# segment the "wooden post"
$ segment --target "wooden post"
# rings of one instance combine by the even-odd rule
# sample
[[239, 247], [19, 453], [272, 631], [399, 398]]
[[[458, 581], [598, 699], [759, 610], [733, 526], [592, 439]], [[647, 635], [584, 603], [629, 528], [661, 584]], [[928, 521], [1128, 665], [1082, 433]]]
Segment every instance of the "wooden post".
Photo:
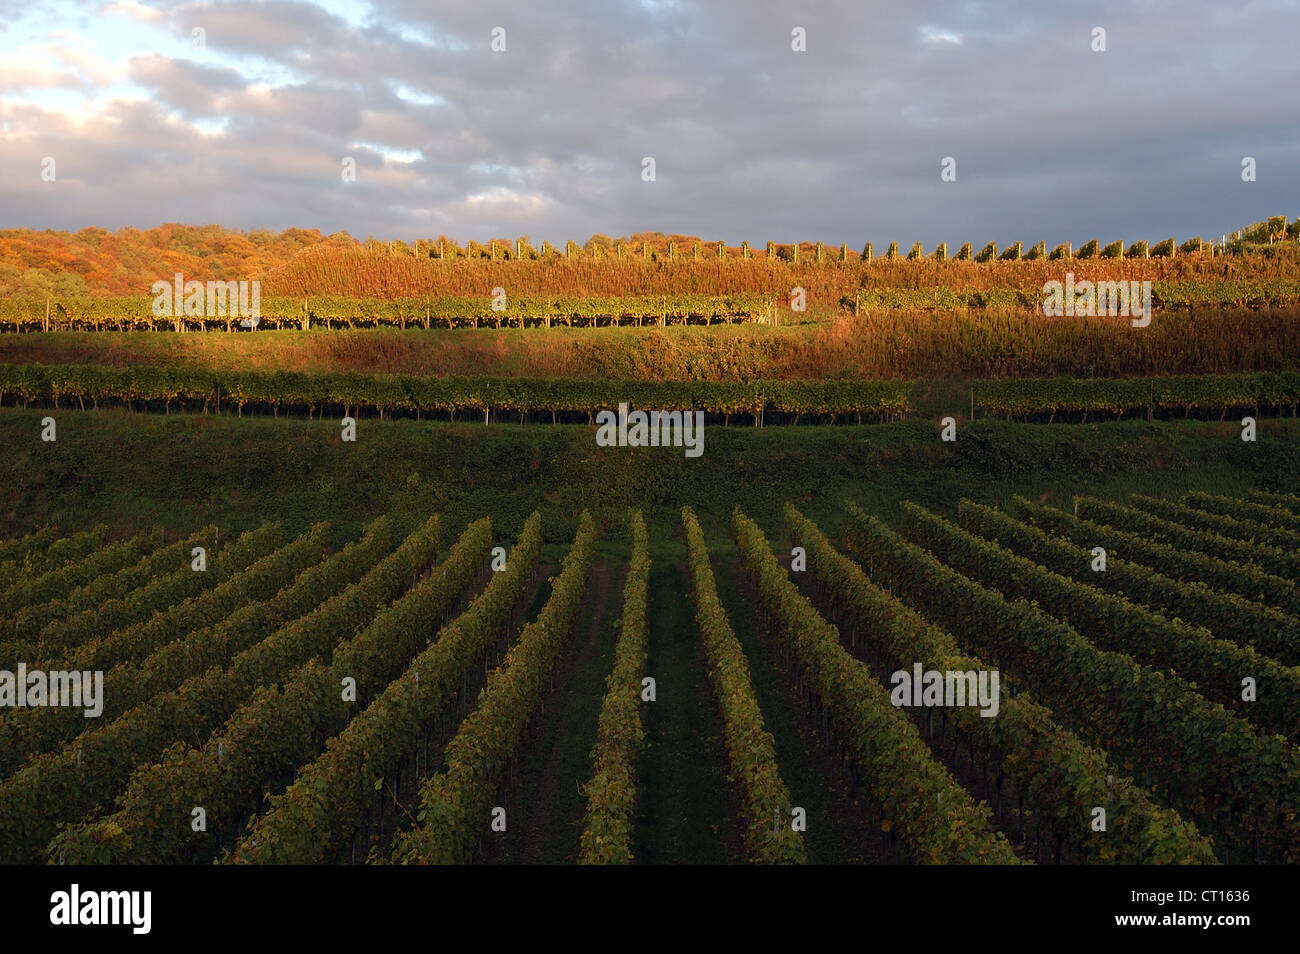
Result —
[[47, 333], [49, 330], [50, 310], [51, 304], [50, 299], [47, 295], [46, 307], [43, 330]]

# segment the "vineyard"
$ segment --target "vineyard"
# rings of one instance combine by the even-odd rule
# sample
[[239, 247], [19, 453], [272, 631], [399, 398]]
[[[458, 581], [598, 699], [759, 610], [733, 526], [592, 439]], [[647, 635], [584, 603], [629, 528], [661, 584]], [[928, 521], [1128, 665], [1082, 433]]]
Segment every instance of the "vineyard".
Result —
[[[596, 413], [626, 404], [634, 408], [703, 413], [725, 425], [733, 415], [747, 415], [753, 424], [862, 422], [867, 420], [893, 420], [914, 410], [910, 398], [922, 385], [896, 380], [679, 381], [429, 377], [378, 374], [238, 371], [91, 365], [0, 365], [0, 405], [97, 411], [101, 406], [139, 411], [253, 414], [343, 417], [362, 412], [384, 418], [402, 417], [456, 420], [456, 414], [481, 413], [485, 424], [494, 420], [594, 423]], [[1292, 371], [1120, 379], [1011, 379], [973, 382], [968, 400], [971, 413], [1037, 421], [1180, 416], [1223, 420], [1230, 414], [1296, 415], [1300, 402], [1300, 373]]]
[[[1039, 268], [1033, 275], [1017, 276], [1023, 284], [980, 287], [947, 284], [940, 276], [900, 276], [883, 285], [872, 273], [854, 277], [789, 274], [768, 278], [762, 289], [715, 295], [676, 290], [629, 296], [564, 296], [506, 292], [515, 285], [486, 285], [477, 297], [444, 295], [435, 290], [423, 297], [362, 298], [328, 295], [236, 299], [234, 292], [197, 290], [173, 309], [155, 310], [155, 300], [147, 296], [114, 297], [0, 298], [0, 333], [65, 332], [187, 332], [295, 329], [531, 329], [804, 323], [831, 315], [917, 310], [928, 312], [955, 310], [972, 314], [1043, 310], [1042, 284], [1062, 272]], [[1220, 277], [1152, 281], [1151, 306], [1167, 312], [1294, 309], [1300, 304], [1300, 280], [1268, 278], [1256, 281], [1226, 280]], [[1112, 279], [1093, 269], [1078, 275], [1078, 281], [1152, 280], [1143, 273], [1139, 279]], [[792, 305], [796, 288], [802, 295], [802, 304]], [[255, 321], [244, 320], [255, 306]], [[509, 282], [504, 275], [487, 281]]]
[[[548, 535], [536, 511], [506, 540], [489, 517], [373, 518], [357, 534], [320, 522], [297, 535], [272, 522], [231, 537], [208, 527], [180, 536], [44, 529], [0, 542], [0, 670], [102, 671], [102, 713], [39, 705], [0, 712], [0, 857], [6, 863], [424, 864], [544, 860], [596, 864], [711, 858], [768, 865], [831, 862], [1017, 864], [1294, 863], [1300, 860], [1300, 496], [1258, 489], [1245, 496], [1076, 498], [1068, 511], [1013, 496], [1004, 508], [963, 500], [947, 515], [907, 502], [894, 526], [848, 502], [821, 526], [790, 501], [767, 532], [739, 507], [707, 533], [691, 507], [649, 524], [638, 510], [600, 521], [586, 511]], [[911, 670], [1000, 674], [996, 707], [901, 703], [893, 684]]]
[[[383, 243], [303, 232], [241, 236], [172, 226], [144, 233], [0, 234], [0, 513], [0, 863], [34, 865], [988, 864], [992, 865], [1297, 864], [1300, 855], [1300, 224], [1278, 216], [1223, 241], [861, 249], [815, 244], [737, 246], [652, 234], [556, 247], [519, 241]], [[1152, 319], [1044, 310], [1043, 285], [1067, 276], [1094, 282], [1151, 282]], [[150, 270], [203, 282], [262, 281], [255, 318], [178, 294], [174, 318], [145, 294]], [[662, 412], [636, 425], [614, 411]]]
[[535, 246], [525, 237], [461, 243], [446, 236], [412, 242], [359, 241], [342, 232], [328, 237], [315, 230], [290, 229], [278, 234], [170, 224], [147, 230], [86, 228], [77, 233], [0, 229], [0, 297], [47, 300], [142, 295], [158, 280], [170, 281], [176, 271], [195, 281], [259, 280], [268, 295], [297, 299], [335, 296], [389, 300], [433, 295], [486, 296], [494, 285], [506, 285], [513, 293], [588, 298], [608, 296], [690, 294], [720, 295], [788, 289], [794, 276], [805, 276], [817, 293], [868, 286], [959, 286], [981, 291], [1025, 280], [1036, 287], [1064, 264], [1106, 279], [1224, 277], [1224, 263], [1245, 282], [1261, 278], [1300, 279], [1300, 220], [1278, 215], [1216, 239], [1088, 241], [1078, 246], [1033, 242], [941, 243], [927, 250], [919, 243], [852, 246], [830, 242], [743, 242], [737, 246], [693, 236], [645, 233], [619, 238], [595, 235], [585, 242]]

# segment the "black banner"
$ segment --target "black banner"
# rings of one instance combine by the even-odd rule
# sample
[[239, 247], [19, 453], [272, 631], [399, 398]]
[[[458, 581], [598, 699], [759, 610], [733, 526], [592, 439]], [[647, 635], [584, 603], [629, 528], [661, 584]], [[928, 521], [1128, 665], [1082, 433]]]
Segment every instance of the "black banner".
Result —
[[119, 943], [209, 941], [373, 942], [392, 931], [409, 930], [451, 943], [461, 929], [486, 930], [494, 942], [513, 929], [524, 935], [612, 928], [624, 940], [702, 920], [723, 933], [790, 928], [804, 932], [830, 924], [873, 939], [922, 935], [929, 929], [970, 932], [971, 942], [1020, 936], [1023, 930], [1050, 930], [1060, 937], [1135, 936], [1183, 940], [1193, 931], [1229, 944], [1256, 928], [1282, 930], [1293, 873], [1271, 867], [1193, 868], [831, 868], [628, 868], [608, 870], [513, 867], [419, 868], [398, 867], [272, 868], [268, 867], [86, 868], [7, 868], [0, 903], [6, 939], [113, 938]]

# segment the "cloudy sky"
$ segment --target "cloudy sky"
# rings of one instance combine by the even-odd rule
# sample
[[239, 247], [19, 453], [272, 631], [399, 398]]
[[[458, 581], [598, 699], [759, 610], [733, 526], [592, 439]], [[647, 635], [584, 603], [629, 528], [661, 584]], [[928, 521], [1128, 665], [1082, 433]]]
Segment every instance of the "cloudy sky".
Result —
[[[1109, 240], [1217, 235], [1273, 214], [1300, 215], [1300, 0], [1002, 0], [995, 2], [828, 0], [531, 0], [220, 0], [216, 2], [0, 0], [0, 227], [150, 226], [169, 221], [246, 228], [306, 227], [386, 238], [528, 236], [553, 242], [658, 229], [727, 240], [934, 243]], [[941, 182], [942, 158], [956, 159], [956, 182]], [[1241, 181], [1245, 156], [1256, 159], [1257, 182]], [[1105, 28], [1106, 52], [1093, 51], [1093, 28]], [[55, 159], [55, 182], [41, 181], [44, 158]], [[655, 181], [643, 181], [643, 158], [655, 158]], [[346, 157], [356, 160], [355, 182], [341, 175]], [[807, 50], [793, 50], [795, 28], [803, 29]], [[504, 30], [504, 51], [492, 49], [497, 27]]]

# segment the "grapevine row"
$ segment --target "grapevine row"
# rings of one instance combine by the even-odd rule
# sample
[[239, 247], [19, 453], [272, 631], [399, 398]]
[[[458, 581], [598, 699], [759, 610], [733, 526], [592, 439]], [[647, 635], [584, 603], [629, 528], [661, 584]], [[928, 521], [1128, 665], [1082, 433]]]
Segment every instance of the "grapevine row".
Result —
[[631, 513], [633, 545], [623, 597], [620, 631], [598, 723], [597, 741], [592, 753], [594, 773], [586, 788], [588, 806], [579, 859], [584, 864], [620, 864], [634, 861], [631, 846], [637, 788], [637, 760], [645, 740], [641, 716], [642, 676], [647, 666], [647, 611], [649, 567], [648, 536], [641, 511]]
[[489, 808], [527, 728], [541, 704], [586, 593], [597, 532], [590, 514], [584, 509], [574, 541], [548, 599], [537, 619], [526, 626], [498, 669], [492, 671], [475, 707], [445, 749], [446, 770], [423, 781], [416, 827], [397, 837], [390, 859], [399, 863], [465, 863], [471, 860], [476, 845], [489, 820]]
[[1292, 493], [1282, 493], [1272, 492], [1261, 489], [1256, 489], [1248, 492], [1248, 499], [1256, 503], [1271, 507], [1282, 509], [1300, 517], [1300, 495]]
[[1237, 540], [1290, 551], [1300, 549], [1300, 533], [1275, 524], [1266, 525], [1255, 518], [1231, 517], [1168, 500], [1131, 493], [1128, 504], [1133, 508], [1192, 530], [1205, 532]]
[[18, 580], [0, 593], [0, 616], [7, 616], [26, 608], [35, 607], [60, 599], [71, 590], [94, 581], [106, 574], [112, 574], [139, 561], [153, 549], [146, 535], [139, 534], [132, 538], [100, 547], [82, 559], [49, 571], [37, 577]]
[[996, 659], [1048, 706], [1077, 729], [1113, 751], [1130, 752], [1160, 780], [1171, 805], [1215, 838], [1226, 837], [1230, 845], [1255, 848], [1266, 859], [1300, 861], [1300, 834], [1294, 820], [1300, 816], [1300, 768], [1293, 748], [1278, 736], [1262, 736], [1218, 705], [1205, 700], [1183, 679], [1139, 665], [1128, 656], [1099, 649], [1073, 629], [1025, 602], [1011, 603], [946, 566], [849, 503], [845, 538], [850, 550], [867, 561], [871, 575], [982, 654]]
[[990, 826], [988, 806], [976, 802], [931, 755], [914, 724], [893, 706], [888, 693], [866, 666], [843, 649], [838, 633], [799, 592], [776, 561], [761, 530], [737, 509], [733, 514], [733, 530], [749, 573], [756, 582], [764, 609], [793, 656], [802, 682], [819, 698], [889, 823], [907, 844], [915, 861], [926, 863], [1017, 863], [1017, 858], [1003, 835]]
[[[444, 328], [491, 326], [522, 327], [633, 325], [667, 322], [751, 322], [768, 315], [772, 296], [753, 292], [724, 295], [679, 294], [607, 297], [584, 297], [520, 294], [497, 296], [487, 289], [478, 297], [441, 296], [389, 299], [334, 296], [258, 297], [259, 328], [361, 327]], [[26, 298], [0, 298], [0, 331], [48, 331], [237, 330], [243, 317], [235, 295], [227, 296], [225, 310], [207, 308], [206, 293], [192, 315], [183, 314], [185, 302], [173, 303], [172, 316], [154, 314], [151, 296], [94, 297], [53, 300]]]
[[[1214, 863], [1210, 842], [1174, 812], [1155, 804], [1137, 784], [1117, 770], [1105, 752], [1088, 745], [1055, 721], [1049, 709], [1034, 701], [1030, 693], [1004, 694], [996, 717], [986, 718], [970, 707], [955, 707], [949, 712], [961, 732], [986, 752], [1000, 754], [999, 781], [1005, 772], [1071, 853], [1092, 854], [1100, 861], [1123, 864]], [[866, 638], [906, 671], [918, 660], [927, 669], [946, 671], [977, 671], [995, 668], [980, 659], [962, 654], [953, 638], [871, 583], [857, 564], [837, 552], [815, 524], [787, 503], [784, 516], [792, 541], [806, 549], [809, 575], [825, 592], [831, 605], [851, 622], [853, 636]], [[1106, 808], [1108, 827], [1104, 838], [1089, 829], [1094, 805]]]
[[1062, 536], [1083, 547], [1103, 546], [1109, 552], [1122, 553], [1127, 560], [1140, 563], [1160, 573], [1185, 583], [1197, 583], [1257, 603], [1263, 608], [1274, 608], [1291, 617], [1300, 616], [1300, 592], [1293, 581], [1262, 571], [1252, 565], [1230, 563], [1211, 555], [1182, 550], [1141, 535], [1078, 517], [1014, 496], [1010, 507], [1018, 517], [1048, 532]]
[[[192, 676], [229, 663], [231, 659], [276, 631], [281, 626], [313, 610], [319, 603], [320, 593], [338, 592], [364, 575], [391, 550], [393, 544], [391, 520], [383, 516], [372, 523], [363, 539], [322, 561], [316, 561], [300, 572], [290, 569], [284, 578], [286, 585], [264, 602], [250, 602], [209, 626], [198, 628], [159, 647], [141, 661], [125, 661], [114, 666], [104, 674], [104, 711], [98, 724], [103, 724], [177, 686]], [[47, 752], [56, 742], [72, 737], [83, 725], [74, 710], [49, 710], [52, 715], [27, 726], [26, 743]], [[328, 525], [316, 526], [302, 543], [309, 554], [323, 552], [328, 535]]]
[[801, 837], [791, 824], [792, 799], [779, 772], [774, 745], [753, 690], [746, 656], [728, 621], [726, 612], [719, 600], [704, 538], [694, 512], [688, 507], [681, 510], [691, 578], [691, 591], [714, 694], [722, 714], [723, 734], [728, 753], [731, 774], [741, 794], [746, 851], [751, 862], [765, 864], [801, 864], [807, 861]]
[[[1038, 605], [1043, 612], [1071, 626], [1100, 649], [1123, 653], [1154, 670], [1168, 672], [1194, 684], [1196, 692], [1264, 732], [1294, 739], [1300, 729], [1300, 671], [1179, 620], [1169, 619], [1127, 599], [1057, 573], [963, 529], [915, 505], [903, 503], [904, 536], [927, 549], [954, 570], [1013, 601], [1021, 600]], [[1258, 697], [1251, 702], [1242, 699], [1243, 678], [1256, 679]], [[1083, 555], [1076, 555], [1076, 563], [1084, 562]]]
[[1277, 547], [1234, 540], [1214, 533], [1191, 529], [1121, 504], [1088, 496], [1075, 496], [1075, 512], [1082, 518], [1138, 533], [1178, 548], [1257, 568], [1285, 579], [1300, 579], [1300, 557], [1290, 556]]
[[627, 402], [635, 409], [697, 410], [712, 414], [769, 412], [783, 414], [899, 414], [909, 410], [907, 381], [684, 381], [437, 377], [380, 374], [232, 371], [183, 367], [0, 364], [0, 401], [66, 403], [82, 407], [112, 401], [132, 405], [142, 402], [209, 410], [224, 406], [306, 410], [310, 415], [326, 409], [418, 413], [474, 411], [589, 414]]
[[4, 631], [15, 639], [42, 643], [42, 628], [47, 624], [99, 606], [110, 600], [124, 597], [147, 585], [157, 577], [182, 566], [189, 567], [192, 548], [211, 539], [214, 528], [210, 526], [186, 538], [157, 549], [134, 564], [91, 580], [70, 592], [63, 598], [55, 598], [45, 603], [24, 607], [6, 621]]
[[108, 534], [108, 526], [100, 525], [82, 532], [60, 537], [54, 527], [39, 530], [18, 540], [7, 541], [0, 548], [0, 560], [4, 560], [2, 579], [33, 578], [89, 556], [102, 545]]
[[364, 828], [378, 789], [399, 770], [419, 741], [462, 691], [473, 669], [484, 662], [509, 622], [537, 566], [541, 545], [541, 514], [535, 513], [528, 519], [503, 571], [498, 572], [465, 611], [441, 631], [402, 674], [328, 743], [319, 758], [300, 769], [295, 780], [282, 795], [273, 796], [269, 810], [257, 819], [226, 861], [233, 863], [324, 864], [337, 857]]
[[[239, 699], [248, 698], [200, 746], [180, 745], [167, 749], [159, 760], [136, 769], [117, 802], [122, 808], [104, 820], [92, 819], [64, 831], [50, 844], [50, 857], [74, 863], [178, 863], [212, 856], [215, 840], [234, 838], [267, 791], [278, 791], [291, 780], [298, 767], [318, 755], [327, 740], [345, 727], [354, 708], [377, 696], [428, 639], [485, 565], [491, 538], [491, 522], [485, 518], [470, 525], [442, 564], [393, 603], [380, 609], [363, 629], [336, 645], [328, 662], [318, 657], [302, 663], [285, 655], [268, 654], [238, 668]], [[202, 805], [206, 814], [207, 831], [196, 834], [184, 820], [187, 808]]]
[[436, 517], [410, 535], [396, 551], [342, 593], [323, 591], [316, 594], [316, 608], [235, 657], [227, 668], [215, 667], [131, 710], [104, 727], [88, 731], [59, 750], [32, 758], [16, 775], [0, 784], [0, 863], [22, 863], [33, 859], [63, 822], [74, 822], [106, 803], [119, 792], [137, 766], [151, 762], [176, 738], [201, 738], [222, 722], [265, 681], [274, 682], [315, 656], [329, 654], [340, 639], [369, 623], [376, 611], [409, 586], [413, 577], [437, 556], [438, 528]]
[[[29, 558], [35, 561], [43, 561], [60, 539], [58, 528], [51, 526], [45, 526], [22, 537], [0, 540], [0, 568], [9, 573], [25, 570]], [[104, 533], [107, 528], [101, 528]]]
[[244, 571], [279, 547], [283, 529], [278, 525], [270, 524], [240, 536], [217, 552], [207, 572], [194, 572], [189, 560], [184, 560], [178, 568], [151, 581], [117, 599], [111, 599], [61, 620], [45, 625], [35, 646], [25, 644], [20, 658], [41, 659], [50, 664], [61, 661], [72, 651], [144, 624], [156, 614], [169, 612], [205, 591]]
[[1008, 416], [1075, 414], [1110, 416], [1180, 412], [1231, 412], [1287, 409], [1294, 415], [1300, 403], [1300, 372], [1284, 371], [1135, 378], [1085, 378], [1007, 379], [976, 382], [973, 387], [975, 404], [989, 413]]
[[1289, 667], [1300, 665], [1300, 622], [1270, 607], [1195, 583], [1186, 583], [1120, 556], [1123, 551], [1107, 551], [1105, 571], [1092, 572], [1092, 549], [1059, 537], [993, 509], [964, 499], [959, 504], [959, 523], [968, 530], [993, 541], [1059, 574], [1121, 593], [1127, 599], [1200, 627], [1241, 646], [1249, 646]]
[[1193, 492], [1185, 495], [1184, 502], [1196, 509], [1237, 519], [1254, 521], [1278, 528], [1292, 534], [1300, 534], [1300, 515], [1292, 512], [1287, 508], [1240, 500], [1228, 497]]

